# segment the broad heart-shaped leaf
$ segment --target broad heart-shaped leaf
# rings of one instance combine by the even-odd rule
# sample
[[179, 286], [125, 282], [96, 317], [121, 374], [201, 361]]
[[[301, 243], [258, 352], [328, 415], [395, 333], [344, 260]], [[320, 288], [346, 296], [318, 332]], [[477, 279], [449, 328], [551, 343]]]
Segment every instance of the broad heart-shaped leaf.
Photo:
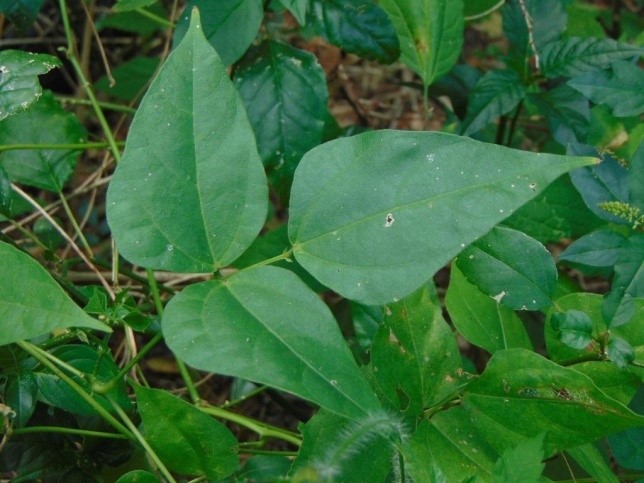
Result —
[[375, 131], [329, 142], [313, 149], [304, 156], [295, 174], [290, 203], [289, 235], [297, 261], [321, 282], [347, 298], [369, 305], [383, 304], [402, 298], [420, 286], [460, 251], [541, 191], [549, 183], [569, 169], [594, 162], [593, 158], [576, 158], [523, 152], [438, 132]]
[[400, 42], [401, 60], [414, 71], [419, 74], [425, 86], [429, 86], [435, 80], [450, 71], [460, 54], [463, 42], [463, 32], [464, 24], [462, 0], [381, 0], [380, 5], [390, 15]]
[[163, 390], [151, 389], [140, 386], [135, 386], [139, 412], [144, 426], [146, 440], [169, 469], [185, 475], [204, 475], [209, 479], [218, 480], [232, 474], [238, 467], [237, 447], [238, 443], [233, 434], [223, 425], [194, 406]]
[[482, 376], [468, 385], [463, 396], [464, 405], [470, 414], [471, 420], [497, 449], [504, 450], [545, 431], [547, 435], [545, 445], [547, 457], [566, 448], [592, 442], [601, 437], [629, 428], [644, 425], [644, 416], [637, 415], [620, 403], [609, 397], [596, 387], [590, 378], [573, 369], [562, 367], [533, 352], [522, 349], [509, 349], [494, 354]]
[[456, 389], [459, 384], [458, 372], [461, 372], [461, 358], [454, 335], [443, 318], [437, 295], [434, 286], [426, 286], [390, 307], [375, 337], [371, 352], [371, 366], [373, 377], [386, 399], [397, 409], [413, 420], [421, 414], [423, 410], [439, 402]]
[[243, 378], [275, 387], [295, 394], [311, 401], [330, 411], [349, 418], [355, 418], [380, 408], [377, 399], [355, 362], [330, 311], [325, 304], [290, 271], [275, 267], [260, 267], [239, 272], [225, 279], [200, 283], [189, 286], [170, 301], [163, 315], [162, 326], [167, 344], [177, 356], [195, 368]]
[[177, 24], [174, 39], [174, 46], [179, 44], [189, 29], [190, 15], [195, 6], [200, 10], [203, 21], [203, 32], [210, 43], [217, 51], [223, 63], [227, 66], [238, 60], [246, 51], [256, 37], [263, 19], [264, 13], [262, 0], [190, 0]]
[[310, 0], [307, 19], [307, 27], [317, 34], [325, 38], [331, 43], [347, 51], [369, 59], [390, 63], [398, 59], [400, 52], [399, 42], [391, 21], [381, 7], [370, 0]]
[[[86, 131], [74, 114], [65, 111], [55, 100], [51, 92], [47, 91], [25, 111], [13, 115], [0, 122], [0, 145], [7, 144], [66, 144], [83, 142], [86, 136]], [[13, 181], [59, 193], [75, 167], [79, 153], [69, 150], [43, 149], [11, 150], [0, 153], [0, 163]]]
[[461, 126], [461, 134], [469, 135], [483, 129], [486, 125], [515, 108], [526, 95], [526, 90], [515, 70], [493, 70], [485, 74], [477, 83], [471, 93], [468, 105], [467, 114]]
[[292, 177], [294, 170], [304, 153], [321, 142], [327, 113], [327, 102], [328, 94], [325, 74], [314, 55], [282, 43], [268, 40], [248, 52], [240, 62], [235, 71], [234, 82], [245, 104], [257, 141], [259, 152], [265, 165], [281, 172], [288, 177]]
[[61, 65], [58, 58], [45, 54], [38, 54], [17, 50], [5, 50], [0, 52], [0, 121], [13, 114], [25, 109], [40, 97], [42, 90], [37, 76], [47, 73], [52, 69]]
[[70, 327], [83, 327], [110, 332], [110, 328], [90, 317], [71, 300], [43, 267], [28, 255], [9, 244], [0, 242], [0, 258], [2, 265], [0, 272], [0, 318], [3, 322], [3, 329], [0, 333], [0, 346], [36, 337], [58, 329]]
[[470, 342], [492, 353], [509, 348], [532, 348], [531, 343], [523, 323], [513, 310], [501, 304], [491, 297], [485, 294], [473, 285], [469, 283], [456, 264], [452, 264], [451, 270], [450, 281], [445, 301], [447, 309], [454, 325], [464, 338]]
[[21, 30], [25, 31], [31, 27], [35, 20], [45, 0], [0, 0], [0, 14], [4, 15]]
[[504, 305], [516, 310], [534, 310], [546, 308], [551, 304], [551, 296], [556, 288], [557, 270], [551, 255], [543, 245], [522, 232], [504, 227], [494, 227], [491, 231], [464, 250], [456, 259], [456, 263], [468, 280], [482, 291]]
[[637, 58], [644, 54], [644, 48], [618, 42], [611, 39], [587, 38], [571, 37], [566, 39], [550, 42], [539, 51], [540, 59], [540, 69], [543, 74], [549, 77], [574, 77], [597, 69], [605, 68], [615, 61]]
[[267, 211], [267, 184], [250, 125], [240, 98], [219, 58], [201, 31], [196, 9], [191, 26], [180, 45], [171, 53], [141, 103], [131, 125], [123, 158], [116, 170], [107, 192], [107, 215], [109, 223], [122, 255], [131, 262], [145, 267], [180, 272], [212, 272], [232, 262], [251, 244], [263, 225]]
[[580, 92], [594, 103], [608, 105], [614, 115], [618, 117], [639, 116], [644, 110], [644, 91], [641, 87], [644, 83], [644, 71], [635, 64], [624, 61], [613, 62], [610, 70], [588, 72], [569, 81], [568, 85]]

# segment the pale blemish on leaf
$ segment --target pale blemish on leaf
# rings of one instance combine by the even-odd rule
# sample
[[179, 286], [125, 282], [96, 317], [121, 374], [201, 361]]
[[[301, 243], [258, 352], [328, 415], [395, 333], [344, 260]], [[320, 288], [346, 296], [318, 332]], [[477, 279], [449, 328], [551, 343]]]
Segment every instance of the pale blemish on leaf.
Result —
[[391, 227], [393, 224], [395, 220], [393, 214], [389, 213], [386, 215], [385, 222], [385, 227]]
[[501, 291], [500, 293], [492, 297], [497, 303], [501, 303], [501, 300], [508, 294], [504, 291]]

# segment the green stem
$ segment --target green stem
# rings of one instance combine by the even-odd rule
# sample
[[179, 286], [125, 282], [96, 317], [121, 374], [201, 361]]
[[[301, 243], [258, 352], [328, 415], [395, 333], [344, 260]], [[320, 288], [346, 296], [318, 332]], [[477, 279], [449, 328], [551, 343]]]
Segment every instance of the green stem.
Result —
[[286, 441], [296, 446], [301, 446], [302, 442], [301, 438], [298, 434], [279, 428], [264, 424], [236, 413], [231, 412], [224, 409], [208, 405], [206, 406], [198, 406], [201, 411], [216, 417], [233, 422], [249, 429], [257, 434], [262, 438], [266, 438], [270, 437]]
[[590, 353], [592, 354], [587, 354], [574, 358], [559, 362], [558, 364], [562, 366], [569, 366], [574, 365], [580, 363], [591, 361], [601, 361], [605, 358], [600, 354], [594, 353]]
[[234, 406], [250, 398], [267, 390], [269, 388], [266, 386], [260, 386], [255, 389], [247, 394], [241, 397], [225, 403], [219, 407], [226, 409]]
[[93, 258], [93, 253], [91, 248], [84, 235], [70, 207], [65, 197], [62, 192], [59, 192], [58, 195], [64, 210], [73, 227], [74, 230], [84, 248], [86, 253], [89, 258]]
[[163, 312], [163, 305], [160, 298], [159, 288], [158, 287], [157, 282], [154, 276], [154, 272], [150, 269], [146, 269], [148, 283], [150, 288], [155, 307], [159, 316], [162, 316]]
[[134, 439], [134, 435], [115, 418], [76, 382], [61, 370], [46, 357], [41, 353], [41, 349], [34, 345], [26, 341], [18, 341], [17, 345], [37, 360], [68, 385], [107, 422], [118, 431], [124, 435], [129, 439]]
[[[15, 150], [71, 150], [73, 151], [95, 149], [102, 149], [110, 146], [110, 143], [100, 142], [87, 142], [85, 143], [49, 144], [48, 143], [32, 144], [8, 144], [0, 146], [0, 152]], [[117, 146], [124, 146], [125, 142], [117, 142]]]
[[143, 16], [167, 28], [172, 28], [176, 27], [174, 23], [147, 10], [143, 8], [138, 8], [134, 10], [134, 11]]
[[244, 271], [249, 270], [263, 266], [272, 264], [278, 261], [285, 260], [290, 261], [293, 251], [292, 247], [281, 254], [271, 258], [262, 261], [244, 268], [239, 271]]
[[33, 426], [31, 427], [13, 429], [11, 432], [11, 436], [35, 433], [58, 433], [100, 438], [117, 439], [128, 439], [124, 434], [114, 433], [86, 430], [62, 427], [48, 426]]
[[[28, 230], [26, 230], [23, 226], [11, 219], [6, 220], [12, 225], [12, 227], [19, 231], [22, 235], [29, 239], [34, 243], [40, 248], [45, 251], [47, 251], [50, 249], [46, 245], [39, 240], [37, 236], [32, 233]], [[2, 147], [0, 145], [0, 150]]]
[[[131, 107], [119, 104], [101, 101], [98, 102], [99, 106], [104, 109], [128, 114], [132, 114], [132, 115], [136, 113], [136, 109]], [[90, 106], [92, 105], [90, 101], [86, 99], [80, 99], [72, 97], [66, 96], [54, 96], [59, 102], [66, 103], [74, 105], [79, 105]]]
[[294, 457], [298, 456], [299, 452], [289, 451], [275, 451], [243, 447], [240, 445], [239, 452], [243, 454], [268, 455], [277, 456]]
[[[123, 268], [119, 268], [118, 274], [119, 273], [125, 276], [143, 284], [148, 284], [148, 279], [142, 276], [127, 269]], [[102, 267], [108, 269], [112, 269], [112, 264], [102, 259], [98, 258], [92, 258], [91, 260], [94, 264]], [[157, 284], [159, 290], [172, 295], [176, 294], [174, 290], [162, 284], [160, 286]]]
[[191, 399], [193, 403], [198, 404], [201, 400], [198, 391], [190, 375], [187, 367], [184, 362], [178, 358], [175, 358], [180, 374], [186, 385], [186, 388]]

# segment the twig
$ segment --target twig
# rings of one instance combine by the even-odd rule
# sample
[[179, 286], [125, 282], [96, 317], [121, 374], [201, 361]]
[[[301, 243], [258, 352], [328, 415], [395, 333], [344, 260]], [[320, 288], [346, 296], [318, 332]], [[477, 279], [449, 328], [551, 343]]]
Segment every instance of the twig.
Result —
[[535, 69], [538, 71], [539, 70], [540, 62], [539, 55], [535, 44], [533, 28], [534, 28], [533, 20], [525, 4], [525, 0], [518, 0], [523, 16], [525, 20], [528, 32], [528, 36], [529, 44], [534, 56]]

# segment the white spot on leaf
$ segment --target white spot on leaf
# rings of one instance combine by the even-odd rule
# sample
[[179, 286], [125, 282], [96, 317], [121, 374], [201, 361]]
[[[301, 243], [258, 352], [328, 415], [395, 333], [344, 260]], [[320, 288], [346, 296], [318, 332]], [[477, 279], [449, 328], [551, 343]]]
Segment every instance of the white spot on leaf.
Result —
[[391, 227], [393, 224], [395, 220], [393, 214], [389, 213], [386, 215], [385, 222], [385, 227]]

